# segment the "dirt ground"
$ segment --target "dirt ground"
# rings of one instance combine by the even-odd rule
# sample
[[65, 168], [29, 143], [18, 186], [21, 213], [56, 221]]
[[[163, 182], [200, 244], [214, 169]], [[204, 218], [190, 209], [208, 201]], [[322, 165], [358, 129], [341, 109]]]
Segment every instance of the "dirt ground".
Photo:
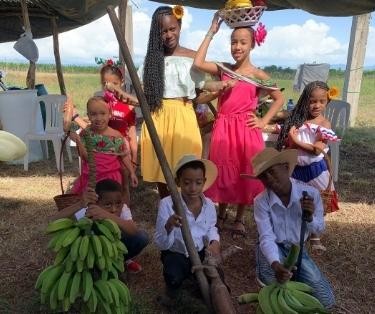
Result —
[[[31, 164], [29, 172], [24, 172], [21, 165], [0, 164], [0, 268], [2, 272], [0, 279], [0, 313], [45, 313], [45, 308], [40, 307], [37, 293], [33, 287], [38, 274], [51, 260], [52, 256], [46, 249], [48, 237], [43, 233], [47, 223], [55, 211], [53, 196], [59, 194], [59, 183], [54, 160], [45, 161]], [[341, 197], [341, 210], [326, 217], [327, 228], [322, 240], [328, 249], [324, 255], [314, 258], [332, 283], [337, 300], [337, 306], [333, 313], [373, 313], [375, 301], [375, 254], [373, 253], [375, 246], [374, 163], [374, 148], [357, 142], [355, 148], [348, 144], [341, 149], [340, 181], [337, 187]], [[171, 310], [159, 305], [155, 298], [163, 293], [163, 281], [159, 254], [154, 245], [150, 244], [136, 260], [143, 266], [143, 271], [135, 275], [127, 275], [126, 279], [136, 304], [134, 313], [205, 313], [206, 311], [198, 297], [193, 284], [189, 283], [175, 308]], [[242, 250], [227, 260], [224, 265], [225, 278], [232, 292], [233, 298], [245, 292], [256, 291], [258, 287], [254, 275], [255, 265], [254, 248], [256, 241], [256, 231], [250, 207], [246, 214], [248, 234], [245, 238], [231, 239], [230, 229], [234, 216], [230, 213], [221, 241], [224, 248], [234, 244], [240, 246]], [[132, 191], [132, 209], [134, 218], [152, 237], [157, 211], [158, 195], [153, 185], [141, 183], [137, 189]], [[77, 161], [71, 166], [67, 161], [64, 176], [64, 185], [71, 181], [77, 173]], [[254, 313], [254, 308], [249, 305], [241, 306], [235, 305], [239, 313]]]

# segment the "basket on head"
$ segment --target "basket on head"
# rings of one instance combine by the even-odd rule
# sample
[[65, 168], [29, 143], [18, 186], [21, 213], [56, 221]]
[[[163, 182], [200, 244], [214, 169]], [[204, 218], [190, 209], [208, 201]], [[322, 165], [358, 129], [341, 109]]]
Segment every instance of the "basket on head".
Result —
[[245, 8], [247, 7], [228, 9], [223, 9], [219, 11], [219, 15], [230, 28], [254, 26], [259, 20], [263, 13], [266, 8], [265, 6], [256, 6], [252, 7]]

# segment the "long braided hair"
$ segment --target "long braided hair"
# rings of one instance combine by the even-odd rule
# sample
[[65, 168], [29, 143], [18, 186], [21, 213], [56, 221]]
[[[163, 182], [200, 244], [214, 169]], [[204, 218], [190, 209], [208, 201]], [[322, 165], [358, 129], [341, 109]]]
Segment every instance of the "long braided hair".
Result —
[[310, 98], [313, 91], [317, 88], [323, 89], [328, 92], [329, 88], [325, 82], [319, 81], [314, 81], [306, 85], [296, 105], [289, 116], [286, 120], [280, 133], [276, 144], [276, 148], [280, 151], [285, 147], [285, 142], [288, 136], [289, 131], [293, 125], [297, 128], [301, 127], [306, 120], [308, 120], [310, 114], [309, 113]]
[[[164, 15], [173, 15], [172, 8], [167, 6], [162, 6], [156, 9], [152, 17], [147, 51], [144, 64], [143, 81], [145, 97], [150, 107], [151, 112], [154, 112], [161, 108], [164, 89], [164, 47], [161, 35], [161, 20]], [[179, 25], [181, 26], [181, 20], [178, 20]]]

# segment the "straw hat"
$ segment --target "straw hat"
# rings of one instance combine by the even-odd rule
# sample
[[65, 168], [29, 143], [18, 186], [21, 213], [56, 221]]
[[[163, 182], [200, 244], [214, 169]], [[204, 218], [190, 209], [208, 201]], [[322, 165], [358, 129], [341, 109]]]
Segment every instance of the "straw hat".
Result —
[[205, 174], [206, 180], [205, 184], [203, 188], [203, 191], [207, 190], [214, 182], [216, 180], [218, 173], [217, 167], [216, 166], [212, 161], [204, 159], [201, 159], [194, 155], [184, 155], [178, 162], [174, 170], [174, 175], [175, 179], [177, 177], [177, 173], [180, 168], [186, 164], [195, 161], [199, 161], [203, 163], [205, 167]]
[[257, 177], [269, 168], [277, 164], [288, 163], [289, 167], [289, 176], [291, 175], [297, 163], [297, 150], [291, 149], [284, 150], [280, 152], [274, 148], [266, 148], [256, 155], [252, 160], [253, 173], [252, 175], [248, 174], [241, 174], [242, 177], [255, 178]]
[[26, 153], [27, 149], [25, 143], [19, 138], [11, 133], [4, 131], [0, 131], [0, 161], [10, 161], [19, 159], [23, 157]]

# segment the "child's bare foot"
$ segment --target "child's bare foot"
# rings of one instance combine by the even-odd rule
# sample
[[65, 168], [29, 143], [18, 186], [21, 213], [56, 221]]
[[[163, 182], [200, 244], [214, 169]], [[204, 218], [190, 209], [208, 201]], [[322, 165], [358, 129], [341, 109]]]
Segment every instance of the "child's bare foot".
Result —
[[326, 248], [321, 242], [320, 238], [310, 238], [311, 251], [312, 253], [317, 255], [321, 255], [327, 250]]
[[219, 232], [221, 232], [223, 230], [225, 222], [227, 218], [227, 213], [223, 216], [218, 215], [217, 217], [217, 221], [216, 226]]
[[246, 237], [246, 231], [245, 224], [242, 218], [241, 220], [237, 219], [236, 219], [234, 222], [232, 233], [232, 238], [236, 238], [238, 236], [242, 237]]

